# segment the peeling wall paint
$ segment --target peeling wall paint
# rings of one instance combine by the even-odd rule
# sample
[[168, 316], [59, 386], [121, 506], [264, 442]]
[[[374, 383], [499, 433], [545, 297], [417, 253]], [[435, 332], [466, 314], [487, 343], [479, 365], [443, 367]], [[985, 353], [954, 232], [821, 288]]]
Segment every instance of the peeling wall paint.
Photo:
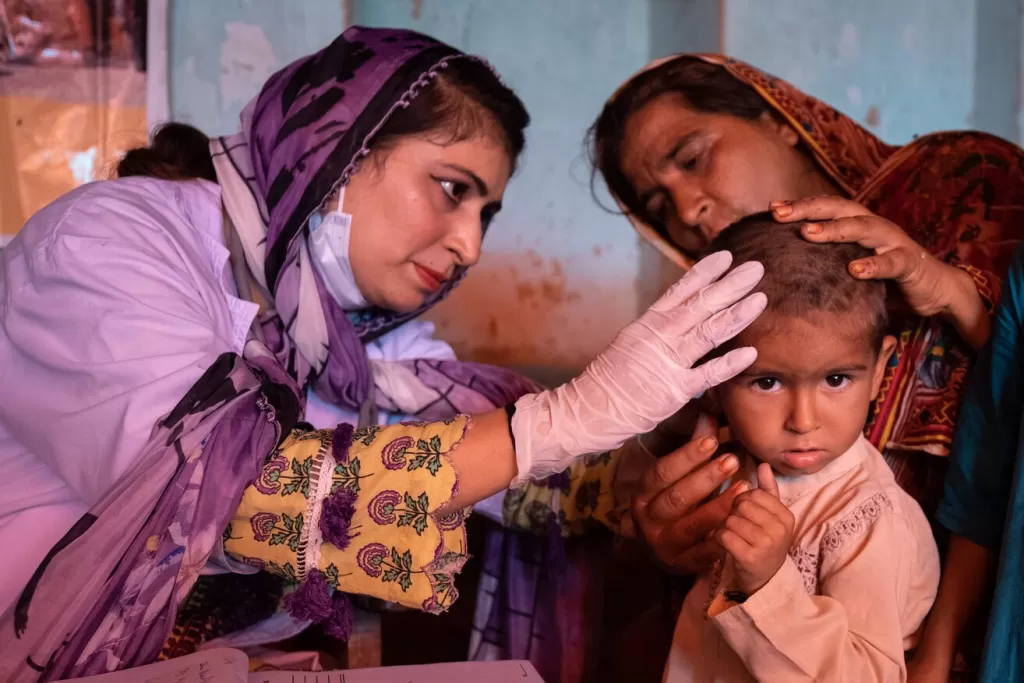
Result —
[[275, 71], [284, 64], [275, 55], [273, 46], [260, 26], [242, 22], [231, 22], [225, 25], [226, 39], [221, 43], [219, 84], [220, 104], [222, 111], [228, 111], [245, 105]]
[[176, 0], [172, 3], [170, 39], [170, 111], [173, 119], [192, 123], [212, 135], [233, 133], [237, 129], [239, 112], [272, 73], [294, 59], [320, 48], [334, 39], [343, 28], [343, 5], [337, 0], [304, 0], [300, 3], [286, 3], [275, 0]]
[[75, 182], [82, 184], [93, 182], [96, 178], [96, 168], [98, 152], [97, 148], [94, 146], [82, 152], [65, 152], [65, 157]]

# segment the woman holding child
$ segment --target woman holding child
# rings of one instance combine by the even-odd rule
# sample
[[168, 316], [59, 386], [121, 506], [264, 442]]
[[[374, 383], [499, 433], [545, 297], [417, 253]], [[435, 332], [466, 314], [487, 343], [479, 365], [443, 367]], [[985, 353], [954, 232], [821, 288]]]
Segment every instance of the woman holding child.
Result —
[[[1024, 233], [1024, 154], [1017, 146], [981, 132], [941, 133], [923, 136], [903, 147], [888, 146], [844, 115], [778, 79], [738, 61], [711, 55], [683, 55], [656, 62], [622, 86], [605, 106], [593, 129], [596, 167], [638, 231], [672, 261], [685, 269], [723, 228], [740, 218], [770, 208], [777, 222], [803, 222], [802, 235], [812, 242], [855, 242], [875, 252], [848, 264], [855, 278], [890, 280], [899, 292], [891, 326], [896, 343], [865, 426], [865, 436], [885, 457], [899, 483], [933, 516], [938, 503], [957, 416], [975, 353], [990, 338], [990, 323], [1009, 264]], [[706, 534], [722, 524], [731, 508], [730, 495], [698, 508], [698, 503], [733, 474], [729, 467], [701, 464], [708, 458], [693, 443], [648, 469], [633, 500], [628, 528], [634, 526], [662, 564], [683, 574], [702, 570], [716, 553]], [[959, 613], [928, 629], [914, 675], [938, 674], [926, 680], [946, 680], [965, 617]], [[964, 554], [964, 540], [954, 536], [949, 552], [951, 565]], [[955, 588], [947, 581], [939, 592], [937, 611], [949, 602]], [[666, 451], [657, 432], [646, 439], [652, 450]], [[671, 434], [668, 423], [658, 431]]]
[[[655, 62], [625, 83], [609, 100], [592, 128], [595, 167], [638, 232], [676, 265], [686, 269], [722, 229], [741, 218], [770, 209], [778, 222], [803, 222], [802, 235], [812, 242], [856, 242], [871, 251], [848, 265], [854, 278], [888, 280], [900, 294], [890, 297], [894, 348], [864, 428], [869, 442], [882, 453], [900, 483], [932, 518], [941, 495], [954, 428], [975, 353], [988, 339], [1003, 277], [1024, 234], [1024, 154], [1017, 146], [980, 132], [935, 133], [901, 147], [887, 145], [843, 114], [786, 83], [741, 62], [716, 55], [680, 55]], [[506, 518], [527, 528], [539, 502], [559, 508], [567, 532], [581, 528], [572, 495], [611, 468], [617, 479], [638, 482], [634, 496], [620, 495], [615, 503], [625, 514], [619, 530], [640, 535], [661, 566], [681, 574], [699, 573], [722, 552], [718, 543], [707, 538], [729, 515], [735, 488], [707, 503], [699, 504], [735, 473], [735, 461], [723, 458], [707, 463], [710, 453], [696, 439], [656, 462], [629, 449], [630, 457], [573, 466], [569, 495], [559, 497], [551, 488], [536, 488], [506, 501]], [[640, 440], [651, 453], [664, 456], [694, 435], [693, 406]], [[928, 631], [920, 660], [931, 670], [949, 671], [955, 649], [949, 626]], [[954, 536], [949, 555], [957, 557], [964, 543]], [[714, 434], [702, 418], [697, 435]]]

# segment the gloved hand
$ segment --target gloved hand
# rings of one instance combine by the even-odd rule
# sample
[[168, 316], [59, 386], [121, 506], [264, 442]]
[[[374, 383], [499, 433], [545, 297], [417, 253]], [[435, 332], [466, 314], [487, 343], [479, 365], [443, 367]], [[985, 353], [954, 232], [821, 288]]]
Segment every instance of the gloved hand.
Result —
[[763, 276], [763, 267], [757, 262], [745, 263], [723, 277], [733, 261], [729, 252], [717, 252], [700, 261], [638, 319], [624, 328], [611, 343], [575, 380], [554, 390], [524, 396], [517, 401], [511, 423], [515, 443], [518, 472], [512, 486], [560, 472], [581, 455], [613, 450], [635, 435], [646, 433], [705, 390], [737, 375], [755, 361], [757, 352], [751, 347], [735, 349], [697, 367], [692, 366], [714, 348], [739, 333], [763, 311], [768, 300], [761, 292], [747, 296]]

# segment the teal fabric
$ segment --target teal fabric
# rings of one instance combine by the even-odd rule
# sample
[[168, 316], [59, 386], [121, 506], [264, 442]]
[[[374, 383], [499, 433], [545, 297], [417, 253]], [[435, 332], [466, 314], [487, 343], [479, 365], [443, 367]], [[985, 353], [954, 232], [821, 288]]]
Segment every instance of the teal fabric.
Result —
[[997, 553], [999, 558], [996, 588], [981, 667], [980, 683], [1024, 681], [1024, 474], [1021, 431], [1024, 391], [1024, 251], [1023, 247], [1016, 252], [1002, 290], [1002, 297], [993, 324], [992, 338], [978, 358], [958, 420], [943, 499], [937, 513], [937, 520], [952, 532]]

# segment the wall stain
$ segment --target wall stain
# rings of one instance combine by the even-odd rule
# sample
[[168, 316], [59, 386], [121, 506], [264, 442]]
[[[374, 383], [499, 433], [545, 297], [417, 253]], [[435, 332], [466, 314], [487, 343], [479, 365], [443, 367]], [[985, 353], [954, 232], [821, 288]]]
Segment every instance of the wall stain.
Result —
[[870, 127], [877, 127], [881, 122], [881, 117], [879, 109], [872, 105], [867, 111], [865, 121]]

